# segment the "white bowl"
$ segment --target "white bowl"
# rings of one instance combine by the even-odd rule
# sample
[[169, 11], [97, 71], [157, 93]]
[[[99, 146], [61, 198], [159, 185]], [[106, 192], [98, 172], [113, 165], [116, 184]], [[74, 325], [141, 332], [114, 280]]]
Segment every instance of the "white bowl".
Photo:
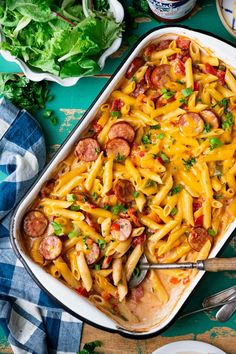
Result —
[[[52, 174], [62, 160], [66, 158], [85, 130], [94, 119], [96, 113], [102, 103], [104, 103], [123, 78], [130, 64], [133, 60], [149, 43], [157, 40], [162, 36], [168, 36], [172, 38], [179, 35], [186, 36], [198, 41], [204, 46], [211, 49], [216, 56], [226, 63], [236, 68], [236, 53], [234, 47], [210, 35], [204, 34], [198, 31], [192, 30], [179, 26], [164, 26], [152, 30], [142, 37], [132, 52], [121, 65], [83, 116], [72, 131], [49, 163], [19, 204], [11, 220], [10, 237], [12, 245], [14, 250], [26, 269], [39, 286], [62, 305], [69, 312], [75, 316], [88, 323], [111, 332], [115, 332], [125, 336], [138, 339], [145, 338], [156, 335], [167, 328], [176, 317], [181, 308], [201, 279], [205, 272], [199, 272], [176, 302], [172, 300], [166, 305], [166, 316], [157, 324], [147, 329], [138, 331], [124, 329], [112, 319], [103, 313], [84, 297], [80, 296], [68, 287], [50, 275], [30, 258], [24, 249], [20, 232], [22, 219], [42, 187], [46, 181], [50, 179]], [[215, 257], [229, 239], [231, 235], [236, 227], [236, 219], [228, 228], [217, 244], [215, 245], [210, 254], [210, 258]]]
[[236, 38], [236, 20], [234, 17], [233, 9], [236, 5], [236, 1], [234, 5], [234, 1], [230, 0], [216, 0], [216, 3], [218, 14], [222, 23], [227, 31], [234, 37]]
[[[14, 62], [18, 64], [25, 75], [27, 77], [32, 81], [39, 81], [46, 80], [56, 82], [61, 85], [66, 87], [75, 85], [82, 76], [76, 77], [72, 77], [63, 79], [56, 75], [45, 72], [38, 72], [34, 71], [28, 67], [24, 61], [14, 56], [8, 51], [0, 50], [0, 54], [2, 55], [4, 59], [10, 62]], [[112, 44], [101, 56], [98, 61], [98, 65], [99, 65], [101, 69], [103, 68], [106, 60], [109, 56], [118, 50], [121, 44], [122, 40], [122, 36], [118, 37]], [[116, 0], [109, 0], [110, 10], [114, 17], [117, 23], [122, 23], [124, 16], [124, 10], [120, 2]], [[0, 41], [3, 41], [3, 36], [0, 32]]]

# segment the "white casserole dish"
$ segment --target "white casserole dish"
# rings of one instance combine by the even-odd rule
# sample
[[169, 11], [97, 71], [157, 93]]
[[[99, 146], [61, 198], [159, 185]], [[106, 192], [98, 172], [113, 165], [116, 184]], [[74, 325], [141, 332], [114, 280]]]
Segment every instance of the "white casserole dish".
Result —
[[[124, 75], [130, 63], [146, 45], [162, 36], [179, 35], [183, 35], [198, 41], [204, 46], [211, 49], [217, 57], [236, 68], [236, 51], [234, 47], [224, 42], [209, 35], [183, 27], [175, 26], [164, 26], [157, 29], [152, 30], [142, 37], [130, 55], [121, 65], [96, 99], [92, 104], [51, 161], [46, 167], [38, 179], [17, 208], [11, 220], [11, 239], [12, 245], [17, 255], [24, 265], [27, 270], [40, 287], [61, 304], [70, 312], [75, 316], [93, 325], [112, 332], [116, 332], [125, 336], [136, 338], [144, 338], [156, 335], [165, 329], [173, 320], [185, 302], [204, 274], [204, 271], [198, 274], [186, 289], [169, 313], [159, 324], [144, 332], [129, 331], [122, 328], [114, 321], [101, 312], [92, 304], [83, 297], [79, 296], [73, 291], [53, 277], [45, 272], [41, 267], [33, 262], [25, 252], [21, 242], [20, 227], [23, 216], [39, 192], [43, 185], [49, 178], [55, 168], [68, 154], [72, 148], [79, 139], [81, 134], [92, 121], [96, 112], [101, 104], [105, 101]], [[232, 234], [236, 226], [236, 219], [229, 227], [224, 235], [212, 250], [210, 257], [215, 257]]]

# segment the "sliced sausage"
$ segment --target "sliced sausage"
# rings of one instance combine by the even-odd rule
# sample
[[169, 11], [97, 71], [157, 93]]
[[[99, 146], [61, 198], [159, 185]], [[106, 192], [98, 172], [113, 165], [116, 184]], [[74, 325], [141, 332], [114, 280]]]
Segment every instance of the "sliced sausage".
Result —
[[158, 88], [164, 87], [164, 86], [167, 82], [171, 80], [171, 76], [170, 72], [171, 68], [170, 65], [166, 64], [163, 64], [159, 66], [154, 68], [151, 74], [151, 81], [154, 86]]
[[152, 54], [156, 49], [156, 45], [155, 44], [151, 44], [146, 47], [145, 48], [143, 53], [145, 60], [149, 60]]
[[94, 242], [93, 242], [91, 246], [89, 248], [88, 254], [87, 252], [85, 255], [87, 262], [87, 264], [90, 265], [96, 262], [98, 259], [100, 255], [100, 249], [98, 245]]
[[43, 238], [39, 246], [39, 253], [47, 260], [53, 260], [57, 258], [61, 253], [62, 249], [62, 243], [58, 236], [47, 236]]
[[122, 241], [126, 241], [130, 236], [132, 232], [132, 227], [131, 223], [128, 219], [120, 218], [114, 223], [113, 224], [111, 228], [111, 232], [112, 236], [122, 242]]
[[159, 42], [156, 44], [156, 50], [160, 51], [168, 48], [170, 44], [172, 41], [173, 40], [163, 40]]
[[179, 122], [180, 130], [185, 136], [190, 137], [196, 136], [200, 134], [204, 129], [204, 123], [199, 114], [190, 112], [183, 114], [180, 118]]
[[129, 123], [123, 122], [119, 122], [113, 125], [112, 126], [110, 130], [109, 129], [108, 138], [111, 140], [117, 138], [122, 138], [126, 140], [130, 143], [132, 143], [134, 139], [135, 135], [135, 132], [133, 128]]
[[154, 86], [153, 85], [152, 81], [151, 80], [151, 74], [153, 70], [153, 69], [154, 68], [149, 66], [146, 71], [145, 74], [145, 78], [146, 84], [150, 87]]
[[131, 96], [135, 97], [136, 98], [140, 95], [144, 94], [147, 89], [147, 87], [145, 83], [145, 79], [143, 78], [140, 82], [136, 84], [136, 88], [135, 89], [131, 94]]
[[124, 203], [128, 203], [132, 201], [133, 199], [133, 194], [135, 190], [133, 184], [128, 180], [122, 179], [118, 181], [114, 188], [114, 192], [118, 200]]
[[177, 47], [184, 50], [189, 49], [190, 44], [191, 42], [190, 40], [184, 37], [180, 37], [182, 36], [178, 37], [177, 36], [176, 43]]
[[208, 240], [210, 240], [212, 244], [213, 240], [213, 237], [208, 234], [207, 230], [202, 227], [198, 227], [196, 228], [192, 228], [188, 236], [188, 242], [192, 249], [198, 252], [199, 252], [207, 241]]
[[146, 63], [145, 62], [144, 59], [140, 57], [135, 57], [137, 58], [134, 58], [129, 67], [125, 75], [125, 76], [127, 79], [131, 79], [134, 75], [137, 70], [142, 66]]
[[90, 138], [85, 138], [80, 140], [75, 149], [75, 153], [78, 158], [83, 161], [88, 162], [95, 161], [97, 158], [100, 152], [100, 148], [99, 144], [96, 139]]
[[26, 235], [32, 237], [39, 237], [43, 235], [48, 225], [48, 220], [44, 214], [40, 211], [36, 210], [32, 210], [27, 213], [23, 221], [23, 229]]
[[107, 143], [105, 148], [107, 155], [113, 154], [116, 159], [121, 160], [119, 159], [124, 159], [128, 157], [130, 153], [130, 147], [128, 143], [125, 139], [121, 138], [114, 138], [116, 139], [109, 140]]
[[210, 110], [203, 110], [202, 112], [201, 110], [201, 115], [205, 122], [209, 124], [212, 128], [217, 129], [219, 126], [219, 120], [215, 114], [215, 113]]

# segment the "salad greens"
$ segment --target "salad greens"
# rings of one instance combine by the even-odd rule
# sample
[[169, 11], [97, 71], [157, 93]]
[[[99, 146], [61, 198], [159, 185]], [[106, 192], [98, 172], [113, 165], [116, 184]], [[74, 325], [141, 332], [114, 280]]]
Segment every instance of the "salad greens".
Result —
[[98, 352], [94, 350], [98, 347], [101, 347], [102, 343], [100, 342], [102, 341], [96, 340], [92, 342], [85, 343], [82, 350], [77, 354], [102, 354], [102, 352]]
[[46, 81], [38, 82], [33, 82], [24, 76], [20, 76], [16, 74], [4, 73], [0, 73], [0, 97], [4, 96], [10, 100], [16, 106], [21, 109], [25, 109], [33, 115], [36, 111], [45, 107], [45, 103], [50, 100], [50, 97], [48, 88], [48, 84]]
[[62, 78], [92, 74], [99, 71], [98, 60], [104, 51], [111, 46], [113, 42], [119, 35], [121, 31], [121, 25], [116, 23], [111, 14], [107, 12], [108, 4], [107, 0], [96, 0], [94, 3], [93, 13], [88, 9], [89, 16], [85, 18], [82, 5], [79, 1], [73, 0], [8, 0], [4, 1], [0, 0], [0, 23], [5, 40], [4, 42], [0, 43], [0, 49], [9, 50], [11, 54], [24, 61], [30, 68], [58, 75]]

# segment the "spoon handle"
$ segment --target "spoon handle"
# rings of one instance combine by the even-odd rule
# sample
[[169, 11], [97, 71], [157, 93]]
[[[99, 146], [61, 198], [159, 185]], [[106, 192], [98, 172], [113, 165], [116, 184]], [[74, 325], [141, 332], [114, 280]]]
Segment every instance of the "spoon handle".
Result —
[[230, 270], [236, 270], [236, 257], [234, 258], [213, 258], [207, 259], [203, 261], [203, 266], [205, 271], [214, 272]]

